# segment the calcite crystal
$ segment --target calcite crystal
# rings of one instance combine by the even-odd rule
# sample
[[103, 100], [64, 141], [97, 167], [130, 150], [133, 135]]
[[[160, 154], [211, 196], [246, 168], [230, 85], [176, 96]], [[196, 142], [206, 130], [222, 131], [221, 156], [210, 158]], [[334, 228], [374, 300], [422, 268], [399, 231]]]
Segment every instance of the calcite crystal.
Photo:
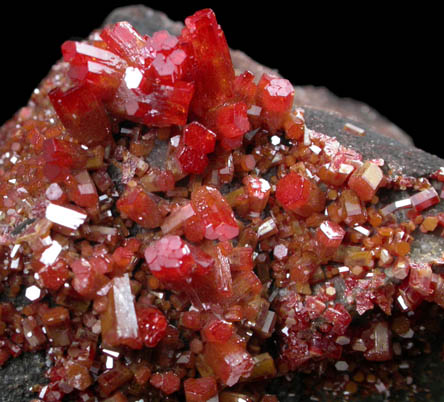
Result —
[[[13, 299], [23, 289], [28, 303], [19, 309], [9, 302], [0, 303], [0, 366], [24, 353], [47, 350], [47, 383], [33, 387], [39, 400], [124, 401], [130, 400], [243, 401], [277, 401], [275, 383], [286, 381], [296, 372], [322, 373], [319, 383], [346, 396], [357, 391], [359, 383], [364, 394], [408, 383], [408, 377], [393, 384], [376, 362], [399, 362], [412, 347], [413, 332], [430, 324], [428, 312], [444, 306], [443, 256], [415, 255], [415, 238], [426, 235], [439, 240], [444, 219], [438, 210], [443, 167], [427, 177], [408, 177], [387, 166], [381, 155], [364, 155], [325, 133], [313, 118], [317, 112], [293, 107], [295, 89], [287, 79], [267, 73], [257, 76], [247, 70], [236, 75], [225, 36], [211, 9], [202, 10], [187, 18], [183, 29], [177, 36], [162, 30], [145, 36], [126, 21], [109, 24], [83, 41], [66, 41], [62, 46], [63, 60], [34, 93], [32, 100], [1, 130], [0, 209], [0, 292]], [[365, 141], [367, 129], [354, 136], [342, 121], [341, 130], [354, 141]], [[403, 194], [386, 204], [386, 193]]]

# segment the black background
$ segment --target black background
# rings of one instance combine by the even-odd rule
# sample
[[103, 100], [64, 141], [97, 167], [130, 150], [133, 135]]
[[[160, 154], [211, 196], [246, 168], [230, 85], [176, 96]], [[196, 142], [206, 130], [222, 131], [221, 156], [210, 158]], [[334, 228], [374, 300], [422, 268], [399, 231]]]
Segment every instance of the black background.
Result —
[[[325, 86], [339, 96], [354, 98], [372, 106], [412, 136], [416, 144], [427, 151], [444, 157], [444, 148], [440, 147], [442, 132], [442, 105], [440, 63], [442, 51], [442, 35], [437, 10], [421, 8], [418, 4], [395, 9], [387, 9], [389, 2], [382, 4], [356, 2], [349, 6], [332, 3], [327, 7], [320, 2], [304, 3], [292, 2], [296, 9], [290, 9], [279, 1], [265, 3], [241, 2], [219, 6], [213, 4], [196, 2], [192, 3], [168, 4], [165, 0], [161, 2], [150, 2], [148, 6], [166, 12], [173, 20], [182, 20], [200, 8], [213, 7], [220, 24], [224, 30], [230, 47], [243, 50], [260, 63], [278, 69], [282, 75], [297, 85], [310, 85]], [[0, 35], [1, 101], [0, 124], [10, 118], [17, 109], [26, 104], [28, 97], [53, 64], [60, 56], [60, 46], [64, 40], [85, 37], [90, 31], [99, 26], [113, 8], [131, 3], [127, 2], [85, 3], [78, 1], [59, 1], [56, 5], [12, 3], [0, 15]]]

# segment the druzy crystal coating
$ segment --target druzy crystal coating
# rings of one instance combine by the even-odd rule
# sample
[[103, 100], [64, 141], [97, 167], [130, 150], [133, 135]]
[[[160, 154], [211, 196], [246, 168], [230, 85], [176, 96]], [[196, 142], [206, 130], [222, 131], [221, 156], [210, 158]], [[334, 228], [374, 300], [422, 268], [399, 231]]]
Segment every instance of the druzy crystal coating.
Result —
[[[277, 396], [267, 394], [267, 380], [277, 377], [289, 379], [292, 371], [330, 372], [324, 385], [349, 396], [368, 373], [365, 389], [382, 388], [388, 377], [371, 362], [384, 362], [413, 349], [410, 343], [426, 302], [444, 307], [444, 280], [441, 273], [442, 261], [416, 261], [410, 253], [416, 229], [430, 237], [443, 229], [443, 214], [429, 209], [441, 202], [433, 181], [391, 176], [380, 159], [366, 160], [358, 152], [340, 145], [336, 139], [307, 128], [303, 108], [293, 106], [295, 91], [289, 80], [267, 73], [257, 77], [247, 70], [236, 75], [225, 36], [212, 10], [204, 9], [187, 18], [180, 36], [163, 31], [144, 36], [124, 20], [94, 32], [87, 41], [66, 41], [62, 46], [63, 60], [34, 93], [30, 104], [2, 129], [0, 183], [0, 291], [12, 297], [23, 291], [28, 304], [20, 309], [10, 303], [0, 302], [0, 365], [26, 351], [47, 350], [47, 385], [34, 387], [41, 401], [69, 400], [123, 402], [129, 400], [244, 401], [277, 402]], [[408, 187], [409, 194], [386, 206], [379, 199], [379, 189], [394, 190]], [[443, 181], [441, 170], [432, 179]]]

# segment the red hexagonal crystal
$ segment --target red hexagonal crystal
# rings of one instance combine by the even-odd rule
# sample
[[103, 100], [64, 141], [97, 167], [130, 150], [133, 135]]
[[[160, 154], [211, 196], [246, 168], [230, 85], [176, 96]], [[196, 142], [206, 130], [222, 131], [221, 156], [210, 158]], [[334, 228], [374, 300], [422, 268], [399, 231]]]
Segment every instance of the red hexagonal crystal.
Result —
[[96, 292], [110, 280], [103, 275], [93, 270], [91, 265], [88, 260], [82, 259], [78, 259], [73, 261], [70, 265], [73, 272], [75, 276], [72, 282], [72, 286], [76, 292], [80, 294], [83, 298], [88, 299], [92, 299], [96, 296]]
[[151, 54], [164, 51], [171, 51], [176, 47], [179, 42], [178, 38], [172, 35], [166, 30], [162, 30], [160, 31], [156, 31], [152, 36], [152, 37], [147, 39], [146, 47], [151, 53]]
[[276, 186], [276, 198], [285, 209], [295, 212], [306, 205], [308, 203], [310, 195], [310, 181], [298, 173], [292, 172], [279, 180]]
[[72, 361], [68, 361], [65, 365], [66, 373], [66, 377], [68, 385], [78, 390], [82, 391], [87, 389], [91, 385], [93, 381], [88, 368], [76, 362]]
[[76, 86], [64, 92], [57, 87], [48, 94], [52, 104], [62, 123], [79, 142], [88, 146], [106, 143], [110, 137], [111, 130], [111, 126], [109, 118], [102, 103], [93, 92], [89, 91], [85, 86]]
[[145, 251], [145, 258], [152, 273], [161, 280], [178, 281], [184, 280], [190, 277], [195, 266], [195, 262], [191, 253], [190, 247], [178, 236], [172, 235], [168, 235], [149, 245]]
[[148, 228], [154, 228], [160, 226], [162, 219], [158, 208], [155, 202], [150, 195], [145, 192], [138, 186], [134, 187], [127, 186], [124, 194], [119, 199], [116, 204], [117, 208], [131, 219], [139, 224], [140, 226]]
[[205, 345], [204, 356], [206, 362], [213, 370], [218, 379], [224, 384], [228, 386], [232, 386], [238, 382], [241, 376], [247, 377], [253, 368], [254, 365], [253, 360], [240, 341], [237, 337], [233, 337], [224, 343], [208, 343]]
[[146, 172], [141, 179], [141, 183], [145, 190], [149, 192], [163, 192], [173, 190], [175, 185], [174, 177], [172, 173], [168, 170], [160, 169], [153, 167]]
[[197, 69], [194, 75], [196, 89], [196, 93], [192, 101], [191, 110], [198, 116], [203, 117], [207, 111], [224, 103], [233, 97], [233, 93], [234, 71], [228, 46], [223, 32], [216, 20], [214, 12], [209, 9], [204, 9], [185, 19], [186, 26], [182, 32], [182, 37], [192, 45], [197, 63]]
[[375, 194], [383, 178], [383, 173], [381, 169], [375, 164], [367, 160], [363, 165], [356, 170], [354, 172], [350, 177], [348, 183], [349, 187], [356, 192], [361, 200], [366, 201], [370, 201]]
[[189, 378], [184, 381], [184, 386], [186, 402], [206, 402], [216, 395], [218, 393], [216, 380], [212, 377], [205, 377], [201, 378]]
[[262, 107], [261, 117], [272, 132], [280, 129], [283, 125], [285, 116], [288, 114], [292, 106], [294, 95], [294, 89], [291, 83], [287, 80], [270, 74], [264, 73], [261, 78], [258, 84], [257, 95], [258, 105]]
[[283, 115], [291, 109], [294, 93], [294, 88], [288, 80], [266, 73], [261, 76], [258, 86], [258, 96], [260, 103], [266, 111], [275, 112]]
[[247, 107], [244, 101], [232, 104], [228, 104], [218, 107], [215, 112], [215, 129], [219, 135], [229, 138], [236, 138], [241, 136], [251, 129], [247, 114]]
[[305, 124], [304, 113], [303, 109], [299, 108], [293, 113], [288, 114], [285, 118], [283, 123], [285, 131], [288, 138], [298, 141], [302, 140], [304, 138], [305, 130]]
[[334, 306], [327, 308], [323, 314], [323, 316], [327, 321], [333, 325], [332, 330], [335, 334], [341, 335], [344, 334], [350, 323], [352, 319], [349, 313], [343, 305], [339, 304], [335, 304]]
[[169, 395], [179, 390], [181, 385], [180, 379], [177, 374], [172, 371], [166, 371], [168, 372], [154, 374], [150, 379], [150, 384], [156, 388], [160, 389], [164, 394]]
[[[123, 385], [130, 381], [133, 377], [132, 371], [128, 369], [125, 365], [120, 364], [115, 367], [102, 373], [97, 379], [99, 386], [100, 392], [102, 396], [107, 396], [111, 394]], [[121, 398], [120, 400], [116, 401], [121, 402]]]
[[45, 161], [44, 173], [47, 178], [52, 181], [62, 181], [69, 173], [71, 169], [81, 169], [85, 167], [87, 162], [87, 156], [85, 150], [83, 149], [77, 144], [54, 138], [43, 141], [42, 153]]
[[[124, 247], [117, 247], [114, 251], [111, 259], [107, 256], [104, 257], [103, 260], [110, 260], [110, 261], [100, 265], [103, 267], [101, 268], [106, 270], [113, 269], [114, 264], [114, 273], [122, 273], [129, 271], [131, 271], [134, 267], [138, 260], [136, 254], [140, 247], [140, 241], [132, 237]], [[89, 260], [91, 261], [91, 257]]]
[[296, 336], [285, 336], [284, 341], [281, 352], [281, 357], [289, 366], [290, 370], [295, 370], [306, 362], [310, 359], [309, 345], [305, 340], [297, 338]]
[[159, 310], [153, 307], [141, 307], [136, 309], [136, 311], [139, 329], [139, 335], [143, 342], [146, 347], [154, 347], [163, 339], [166, 334], [166, 330], [168, 323], [166, 318], [163, 313]]
[[83, 170], [74, 176], [68, 176], [65, 180], [68, 198], [72, 201], [79, 206], [84, 207], [94, 207], [98, 205], [98, 195], [96, 187], [87, 170]]
[[63, 59], [71, 65], [68, 74], [75, 83], [84, 84], [96, 94], [101, 100], [109, 100], [114, 94], [120, 84], [121, 77], [126, 66], [126, 62], [115, 54], [106, 49], [102, 46], [104, 42], [90, 44], [82, 42], [66, 41], [62, 46]]
[[345, 235], [345, 230], [338, 224], [334, 222], [330, 221], [323, 221], [317, 230], [316, 234], [319, 244], [326, 248], [337, 248], [341, 243]]
[[233, 329], [232, 324], [223, 320], [219, 320], [211, 320], [206, 324], [202, 330], [203, 339], [209, 342], [226, 342], [232, 337], [233, 333]]
[[188, 173], [195, 174], [202, 174], [205, 170], [209, 163], [207, 155], [200, 150], [191, 147], [181, 143], [178, 147], [176, 156], [181, 165], [183, 171]]
[[317, 268], [318, 267], [317, 263], [316, 258], [313, 253], [304, 252], [301, 257], [295, 256], [291, 256], [287, 264], [289, 266], [291, 279], [298, 283], [307, 283], [310, 279]]
[[264, 210], [268, 202], [269, 196], [271, 192], [271, 187], [268, 181], [262, 178], [251, 176], [247, 176], [243, 178], [243, 183], [245, 187], [249, 202], [249, 207], [250, 211], [259, 213]]
[[193, 191], [191, 198], [193, 208], [203, 222], [205, 229], [205, 238], [212, 240], [217, 239], [222, 241], [231, 239], [235, 237], [239, 234], [239, 228], [235, 220], [233, 211], [230, 206], [217, 189], [209, 186], [202, 186]]
[[165, 31], [159, 31], [153, 34], [152, 38], [148, 38], [146, 46], [149, 52], [149, 54], [145, 61], [146, 72], [145, 73], [146, 77], [168, 83], [173, 83], [178, 80], [182, 79], [187, 80], [191, 78], [190, 73], [194, 66], [193, 50], [191, 44], [179, 39]]
[[54, 264], [42, 267], [38, 272], [39, 282], [44, 287], [51, 290], [58, 290], [68, 280], [69, 276], [69, 271], [66, 263], [63, 259], [58, 259]]
[[344, 216], [344, 220], [346, 224], [351, 225], [361, 224], [365, 223], [366, 219], [366, 211], [364, 207], [356, 193], [352, 190], [347, 189], [342, 192], [340, 199], [340, 202]]
[[146, 41], [144, 37], [137, 32], [131, 24], [125, 21], [123, 21], [105, 27], [100, 34], [100, 36], [107, 45], [110, 51], [119, 56], [129, 63], [136, 66], [144, 66], [145, 58], [149, 55], [149, 50], [145, 49], [146, 45]]
[[183, 128], [183, 135], [184, 143], [191, 148], [204, 154], [208, 154], [213, 152], [215, 148], [216, 140], [216, 134], [198, 122], [192, 122]]
[[230, 266], [232, 271], [251, 271], [253, 268], [253, 247], [234, 247], [230, 252], [228, 256], [230, 262]]
[[254, 103], [256, 94], [257, 87], [254, 81], [255, 77], [253, 73], [249, 71], [246, 71], [241, 74], [237, 76], [234, 81], [234, 90], [236, 97], [243, 101], [247, 106], [251, 106]]
[[201, 321], [201, 313], [198, 311], [186, 311], [181, 314], [180, 322], [182, 326], [186, 328], [191, 329], [196, 331], [201, 329], [202, 324]]

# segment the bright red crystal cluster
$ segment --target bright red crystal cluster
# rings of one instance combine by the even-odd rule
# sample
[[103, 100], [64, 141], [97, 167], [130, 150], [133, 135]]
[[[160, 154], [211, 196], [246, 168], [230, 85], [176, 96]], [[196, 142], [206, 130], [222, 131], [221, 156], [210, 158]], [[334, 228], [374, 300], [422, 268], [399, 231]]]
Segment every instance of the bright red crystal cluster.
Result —
[[[129, 400], [185, 400], [189, 402], [278, 401], [271, 393], [273, 377], [290, 378], [291, 371], [324, 372], [330, 368], [341, 374], [328, 383], [348, 395], [355, 392], [367, 372], [368, 383], [382, 387], [388, 376], [377, 378], [374, 362], [386, 361], [410, 348], [410, 332], [419, 319], [415, 314], [425, 300], [444, 307], [444, 277], [429, 262], [417, 262], [409, 255], [415, 229], [427, 234], [444, 226], [443, 214], [426, 211], [441, 199], [428, 180], [385, 176], [381, 160], [363, 160], [363, 156], [338, 144], [337, 140], [306, 128], [303, 108], [293, 109], [294, 88], [288, 80], [268, 74], [257, 77], [247, 70], [236, 77], [225, 37], [212, 11], [207, 9], [188, 17], [178, 38], [163, 30], [150, 36], [139, 34], [127, 21], [114, 24], [92, 34], [87, 41], [66, 41], [62, 47], [63, 60], [35, 92], [29, 105], [2, 129], [0, 169], [0, 291], [13, 298], [23, 289], [29, 303], [21, 309], [7, 302], [0, 304], [0, 366], [26, 351], [47, 350], [47, 384], [34, 387], [40, 401], [68, 400], [122, 402]], [[384, 206], [378, 201], [379, 188], [411, 189], [411, 196]]]

